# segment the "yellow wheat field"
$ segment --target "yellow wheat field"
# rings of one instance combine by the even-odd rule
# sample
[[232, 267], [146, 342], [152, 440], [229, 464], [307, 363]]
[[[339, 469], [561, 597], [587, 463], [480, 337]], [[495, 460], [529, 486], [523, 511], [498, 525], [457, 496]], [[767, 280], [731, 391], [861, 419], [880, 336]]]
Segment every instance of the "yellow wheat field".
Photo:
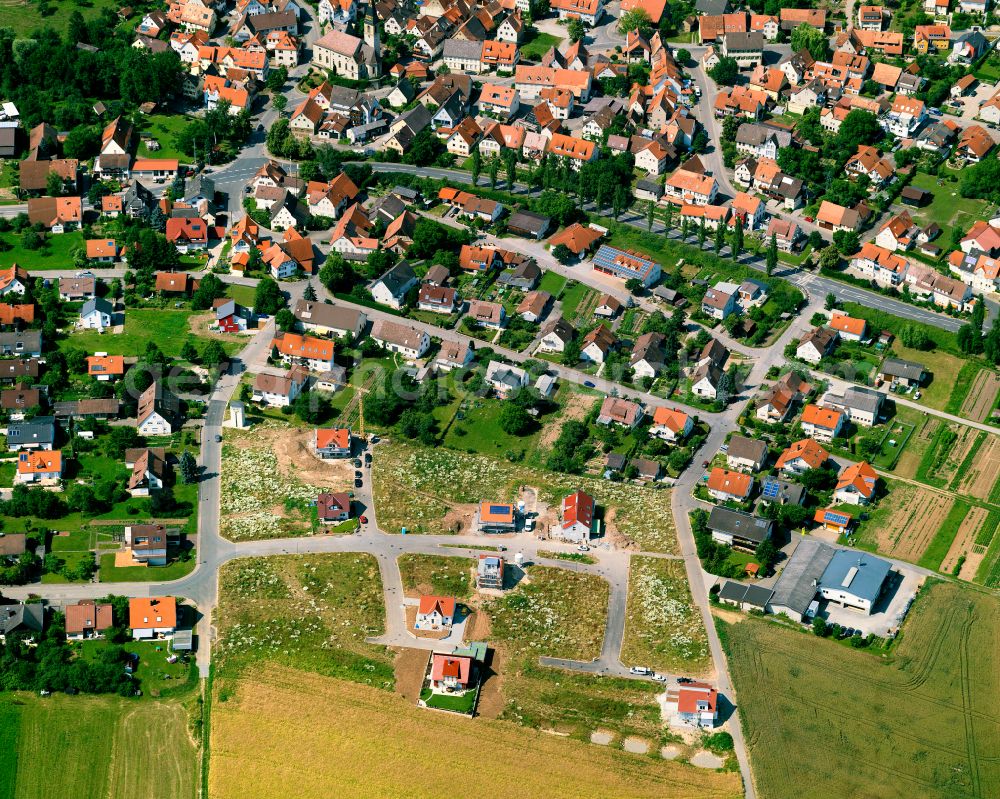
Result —
[[209, 783], [211, 799], [243, 799], [254, 795], [274, 799], [384, 799], [393, 797], [436, 799], [468, 793], [484, 793], [492, 799], [583, 799], [590, 797], [605, 799], [715, 799], [741, 796], [739, 775], [701, 770], [687, 764], [656, 760], [482, 718], [472, 720], [421, 709], [386, 691], [270, 665], [243, 678], [235, 695], [213, 707]]

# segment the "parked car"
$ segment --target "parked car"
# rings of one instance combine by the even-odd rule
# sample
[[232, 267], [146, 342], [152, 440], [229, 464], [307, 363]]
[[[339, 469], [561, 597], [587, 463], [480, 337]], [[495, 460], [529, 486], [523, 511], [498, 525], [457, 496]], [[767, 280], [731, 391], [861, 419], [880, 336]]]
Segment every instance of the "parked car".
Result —
[[577, 549], [582, 552], [586, 552], [590, 551], [590, 547], [586, 544], [580, 544]]
[[360, 479], [356, 479], [354, 484], [356, 489], [357, 488], [361, 488], [363, 485], [363, 481]]
[[642, 666], [634, 666], [629, 669], [631, 674], [635, 675], [646, 676], [652, 674], [649, 668]]
[[367, 524], [368, 522], [367, 518], [365, 515], [361, 515], [359, 518], [360, 523], [363, 524]]

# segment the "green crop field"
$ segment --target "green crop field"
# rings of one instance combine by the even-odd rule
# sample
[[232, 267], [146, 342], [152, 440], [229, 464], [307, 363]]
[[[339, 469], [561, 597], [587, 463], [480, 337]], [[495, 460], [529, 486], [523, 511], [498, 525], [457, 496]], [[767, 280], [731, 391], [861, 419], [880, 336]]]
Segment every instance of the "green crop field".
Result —
[[719, 622], [735, 685], [759, 795], [768, 799], [826, 799], [834, 796], [891, 799], [1000, 796], [1000, 714], [990, 701], [982, 701], [998, 682], [996, 617], [1000, 609], [998, 598], [949, 583], [934, 583], [915, 601], [898, 642], [887, 654], [857, 650], [767, 621], [750, 618], [733, 625]]
[[197, 753], [187, 730], [188, 716], [181, 703], [123, 699], [113, 696], [67, 696], [58, 694], [45, 698], [24, 694], [6, 694], [0, 697], [0, 795], [3, 799], [48, 799], [53, 796], [80, 799], [132, 796], [153, 799], [192, 799], [196, 795]]

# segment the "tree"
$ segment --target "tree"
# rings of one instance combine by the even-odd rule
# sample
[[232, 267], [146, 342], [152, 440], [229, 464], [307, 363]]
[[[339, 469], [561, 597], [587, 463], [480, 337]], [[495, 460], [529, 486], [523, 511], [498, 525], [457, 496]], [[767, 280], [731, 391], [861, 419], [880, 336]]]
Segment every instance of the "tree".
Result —
[[815, 60], [825, 61], [829, 52], [829, 41], [824, 32], [806, 23], [802, 23], [792, 31], [791, 38], [792, 51], [798, 52], [804, 49], [808, 51]]
[[355, 281], [355, 275], [352, 268], [339, 252], [331, 251], [319, 273], [320, 282], [330, 291], [335, 293], [349, 291]]
[[495, 158], [491, 158], [488, 163], [488, 174], [491, 190], [495, 190], [498, 181], [499, 171], [499, 161]]
[[838, 268], [841, 258], [838, 248], [832, 245], [823, 249], [819, 257], [819, 265], [822, 270], [832, 270]]
[[963, 170], [960, 182], [959, 189], [961, 196], [968, 198], [977, 198], [995, 201], [1000, 197], [1000, 162], [995, 158], [987, 158], [972, 166]]
[[743, 252], [744, 248], [744, 231], [742, 217], [737, 217], [733, 232], [732, 249], [732, 254], [734, 258], [738, 260]]
[[279, 114], [283, 112], [287, 106], [287, 97], [282, 94], [276, 94], [272, 99], [271, 103], [275, 110], [279, 112]]
[[709, 76], [719, 85], [724, 86], [733, 86], [739, 75], [739, 65], [735, 58], [728, 57], [722, 57], [715, 66], [708, 71]]
[[46, 177], [46, 194], [53, 197], [57, 197], [62, 195], [64, 190], [64, 183], [62, 178], [55, 170], [49, 170]]
[[502, 156], [508, 190], [513, 191], [517, 178], [517, 154], [512, 148], [504, 148]]
[[518, 436], [524, 435], [533, 426], [533, 419], [525, 408], [513, 402], [507, 401], [503, 406], [498, 417], [498, 423], [501, 429], [509, 435]]
[[900, 328], [898, 334], [901, 341], [908, 348], [919, 350], [926, 350], [931, 349], [932, 343], [924, 328], [918, 325], [907, 323]]
[[287, 308], [281, 308], [275, 316], [275, 321], [276, 325], [281, 331], [286, 332], [293, 331], [297, 321], [293, 313]]
[[824, 304], [824, 308], [829, 311], [835, 309], [838, 303], [836, 296], [832, 293], [827, 293]]
[[573, 252], [564, 244], [560, 243], [552, 249], [552, 255], [556, 260], [565, 265], [571, 263], [575, 258]]
[[625, 282], [625, 287], [632, 295], [637, 295], [643, 291], [644, 285], [642, 281], [637, 278], [630, 278]]
[[471, 172], [473, 185], [478, 185], [482, 170], [482, 156], [478, 147], [475, 147], [472, 152], [471, 161]]
[[720, 254], [725, 242], [725, 228], [723, 223], [719, 221], [716, 226], [714, 238], [714, 250], [716, 255]]
[[571, 43], [575, 43], [582, 40], [586, 34], [586, 29], [583, 22], [577, 17], [574, 17], [569, 20], [567, 27], [567, 33]]
[[685, 65], [690, 62], [691, 58], [690, 52], [687, 49], [681, 48], [676, 51], [676, 59], [677, 63], [681, 65]]
[[624, 35], [637, 30], [643, 35], [647, 35], [652, 28], [652, 23], [648, 13], [642, 8], [634, 8], [634, 9], [622, 12], [619, 18], [617, 28], [618, 32]]
[[835, 247], [841, 254], [846, 256], [856, 254], [860, 248], [860, 241], [858, 232], [842, 230], [834, 232], [833, 237], [833, 242]]
[[182, 482], [186, 484], [190, 484], [196, 482], [198, 478], [198, 469], [196, 460], [190, 451], [186, 450], [182, 454], [179, 463], [179, 470]]
[[196, 363], [199, 359], [199, 355], [196, 348], [191, 340], [186, 340], [180, 351], [180, 357], [181, 359], [190, 363]]
[[205, 310], [211, 308], [215, 299], [225, 297], [226, 289], [225, 285], [218, 276], [209, 272], [202, 277], [197, 288], [192, 295], [192, 308], [195, 310]]
[[652, 231], [652, 229], [655, 217], [655, 203], [652, 201], [647, 201], [647, 231]]
[[228, 357], [225, 352], [220, 342], [215, 339], [211, 339], [206, 345], [203, 350], [201, 358], [203, 365], [210, 367], [215, 367], [227, 361]]
[[255, 290], [254, 307], [255, 311], [260, 314], [274, 314], [287, 304], [285, 298], [276, 281], [269, 277], [264, 277], [259, 281]]
[[703, 247], [707, 238], [707, 228], [704, 216], [702, 216], [699, 221], [697, 236], [699, 247]]
[[269, 91], [276, 93], [280, 91], [288, 78], [288, 70], [284, 65], [276, 69], [272, 69], [269, 73], [266, 82], [266, 86]]
[[310, 424], [318, 424], [327, 420], [331, 414], [332, 408], [329, 400], [321, 394], [316, 392], [306, 391], [299, 394], [293, 404], [294, 413], [303, 421]]
[[770, 538], [766, 538], [756, 547], [755, 556], [765, 573], [770, 572], [773, 567], [779, 552]]
[[778, 250], [776, 238], [776, 234], [772, 233], [770, 237], [766, 255], [765, 270], [767, 276], [771, 276], [778, 263]]
[[310, 280], [306, 286], [303, 294], [303, 298], [308, 301], [313, 302], [317, 301], [317, 295], [315, 290]]
[[815, 635], [819, 637], [827, 637], [829, 633], [827, 622], [821, 617], [817, 616], [813, 618], [812, 626], [812, 630]]

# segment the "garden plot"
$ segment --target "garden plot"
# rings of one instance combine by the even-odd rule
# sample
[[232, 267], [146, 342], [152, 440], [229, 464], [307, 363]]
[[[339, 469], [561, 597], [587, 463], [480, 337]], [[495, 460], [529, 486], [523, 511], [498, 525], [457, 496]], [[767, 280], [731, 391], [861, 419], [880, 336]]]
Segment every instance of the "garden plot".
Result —
[[897, 459], [893, 472], [901, 477], [913, 479], [916, 475], [925, 453], [931, 445], [942, 422], [936, 417], [922, 415], [922, 421], [918, 425], [907, 441], [907, 445]]
[[974, 457], [970, 458], [968, 464], [962, 463], [963, 467], [957, 475], [953, 488], [959, 493], [966, 494], [984, 500], [988, 499], [995, 482], [1000, 471], [1000, 437], [987, 434], [981, 434], [985, 439], [975, 452]]
[[539, 436], [537, 444], [540, 451], [546, 452], [554, 445], [562, 430], [563, 425], [569, 421], [582, 421], [594, 406], [596, 400], [594, 396], [573, 390], [569, 390], [564, 403], [560, 412], [549, 419], [545, 424]]
[[908, 485], [895, 485], [891, 490], [889, 499], [883, 501], [883, 505], [862, 528], [861, 538], [875, 546], [878, 551], [892, 557], [915, 562], [919, 560], [947, 516], [954, 502], [950, 496]]
[[350, 463], [346, 461], [323, 462], [311, 454], [309, 447], [313, 430], [298, 431], [281, 424], [264, 424], [247, 431], [227, 431], [222, 460], [221, 509], [221, 534], [230, 540], [241, 541], [309, 534], [316, 528], [314, 506], [317, 494], [325, 490], [344, 490], [351, 480]]
[[929, 450], [925, 454], [917, 471], [917, 479], [939, 487], [944, 487], [949, 485], [968, 456], [975, 447], [980, 431], [963, 425], [948, 424], [938, 430]]
[[959, 414], [964, 418], [979, 422], [985, 421], [990, 414], [996, 401], [998, 392], [1000, 392], [1000, 373], [992, 370], [982, 369], [977, 374], [962, 404]]
[[625, 634], [621, 655], [624, 665], [642, 665], [661, 672], [696, 674], [706, 671], [709, 666], [707, 639], [700, 613], [693, 603], [683, 561], [648, 557], [634, 556], [631, 560]]
[[[951, 573], [959, 563], [959, 559], [965, 557], [960, 568], [966, 572], [966, 565], [979, 533], [989, 514], [986, 508], [974, 506], [969, 511], [959, 526], [953, 542], [941, 564], [939, 570], [946, 573]], [[975, 575], [975, 569], [970, 566], [971, 573]]]

